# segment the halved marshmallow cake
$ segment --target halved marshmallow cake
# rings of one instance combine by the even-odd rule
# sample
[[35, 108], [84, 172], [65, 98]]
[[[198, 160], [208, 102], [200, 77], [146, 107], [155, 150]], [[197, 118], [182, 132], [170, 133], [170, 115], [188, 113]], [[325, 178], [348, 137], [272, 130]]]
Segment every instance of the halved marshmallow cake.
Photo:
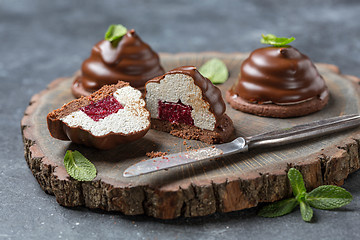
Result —
[[119, 144], [134, 141], [144, 136], [150, 128], [150, 115], [145, 106], [145, 102], [140, 91], [135, 89], [125, 82], [119, 82], [114, 85], [106, 85], [89, 96], [74, 100], [66, 104], [62, 107], [48, 114], [47, 118], [48, 128], [52, 137], [62, 140], [71, 140], [72, 142], [100, 149], [109, 149], [114, 147]]
[[147, 82], [145, 87], [146, 91], [146, 97], [145, 97], [147, 108], [150, 112], [151, 116], [151, 125], [154, 129], [167, 132], [175, 136], [187, 139], [193, 139], [202, 141], [210, 144], [230, 141], [233, 136], [234, 129], [232, 121], [225, 113], [226, 108], [220, 90], [212, 84], [210, 80], [204, 77], [197, 71], [196, 67], [190, 66], [184, 66], [172, 70]]

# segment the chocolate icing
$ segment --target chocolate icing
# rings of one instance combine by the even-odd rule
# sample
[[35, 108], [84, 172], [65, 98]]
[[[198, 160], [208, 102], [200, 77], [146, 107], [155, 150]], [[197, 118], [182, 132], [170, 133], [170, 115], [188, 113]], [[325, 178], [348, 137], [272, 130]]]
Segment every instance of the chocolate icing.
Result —
[[218, 123], [223, 116], [225, 112], [226, 108], [221, 92], [217, 87], [212, 84], [210, 80], [202, 76], [194, 66], [183, 66], [174, 69], [168, 72], [163, 75], [150, 80], [149, 82], [159, 82], [168, 74], [185, 74], [193, 78], [196, 85], [199, 86], [203, 94], [204, 99], [210, 104], [210, 109], [212, 113], [214, 113], [217, 123]]
[[229, 91], [233, 95], [237, 95], [250, 102], [259, 103], [294, 104], [309, 100], [315, 97], [326, 98], [328, 94], [327, 88], [323, 79], [310, 59], [293, 47], [265, 47], [253, 51], [247, 59], [242, 63], [241, 70], [238, 83]]
[[103, 40], [97, 43], [93, 48], [90, 57], [83, 62], [82, 67], [82, 73], [74, 82], [73, 87], [73, 93], [78, 97], [79, 93], [88, 92], [88, 95], [93, 92], [99, 89], [104, 85], [113, 84], [117, 83], [119, 80], [129, 82], [131, 86], [142, 90], [147, 80], [165, 73], [160, 63], [159, 58], [156, 52], [153, 51], [149, 45], [143, 42], [134, 30], [129, 30], [125, 36], [123, 36], [117, 47], [113, 47], [110, 41]]

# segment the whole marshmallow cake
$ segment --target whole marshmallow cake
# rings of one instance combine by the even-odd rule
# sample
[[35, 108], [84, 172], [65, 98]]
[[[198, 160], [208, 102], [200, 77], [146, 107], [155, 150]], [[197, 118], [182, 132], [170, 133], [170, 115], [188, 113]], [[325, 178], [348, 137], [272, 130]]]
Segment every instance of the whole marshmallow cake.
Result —
[[107, 85], [89, 96], [80, 98], [72, 101], [66, 104], [62, 107], [49, 113], [47, 117], [48, 128], [52, 137], [62, 140], [71, 140], [72, 142], [100, 149], [109, 149], [114, 147], [119, 144], [134, 141], [144, 136], [150, 128], [150, 115], [145, 106], [145, 102], [140, 91], [128, 85], [129, 83], [120, 81], [115, 85]]
[[119, 35], [117, 41], [103, 40], [97, 43], [92, 49], [90, 57], [83, 62], [80, 75], [75, 80], [72, 86], [72, 92], [75, 97], [86, 96], [99, 89], [105, 85], [116, 84], [119, 80], [129, 82], [131, 86], [140, 90], [143, 90], [146, 82], [151, 79], [164, 73], [164, 71], [160, 63], [158, 54], [152, 50], [150, 46], [141, 40], [134, 30], [127, 31], [122, 25], [113, 25], [115, 29], [118, 27], [125, 31], [125, 35]]
[[194, 66], [184, 66], [172, 70], [159, 77], [150, 80], [146, 85], [146, 103], [151, 115], [151, 125], [154, 129], [167, 132], [175, 136], [187, 139], [193, 139], [202, 141], [210, 144], [215, 143], [227, 142], [232, 139], [234, 130], [233, 124], [231, 120], [225, 113], [226, 108], [219, 89], [212, 84], [210, 80], [202, 76]]
[[280, 118], [301, 116], [321, 110], [327, 104], [329, 97], [329, 92], [324, 80], [310, 59], [295, 48], [288, 45], [282, 46], [275, 46], [260, 48], [253, 51], [247, 59], [242, 64], [239, 78], [235, 85], [226, 93], [226, 99], [232, 107], [241, 111], [261, 116], [276, 117]]

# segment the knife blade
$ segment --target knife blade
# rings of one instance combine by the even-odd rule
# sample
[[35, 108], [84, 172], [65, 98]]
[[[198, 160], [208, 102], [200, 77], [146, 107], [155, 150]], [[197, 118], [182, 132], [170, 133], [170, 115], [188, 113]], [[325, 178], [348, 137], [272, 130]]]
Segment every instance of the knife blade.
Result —
[[200, 161], [222, 157], [229, 155], [247, 151], [250, 149], [261, 147], [273, 147], [301, 141], [320, 136], [340, 131], [359, 126], [360, 124], [360, 116], [355, 114], [353, 115], [348, 115], [321, 120], [284, 129], [277, 130], [249, 137], [239, 137], [228, 143], [218, 144], [208, 147], [167, 155], [164, 156], [141, 161], [127, 168], [122, 175], [125, 177], [132, 177], [165, 169], [167, 169]]

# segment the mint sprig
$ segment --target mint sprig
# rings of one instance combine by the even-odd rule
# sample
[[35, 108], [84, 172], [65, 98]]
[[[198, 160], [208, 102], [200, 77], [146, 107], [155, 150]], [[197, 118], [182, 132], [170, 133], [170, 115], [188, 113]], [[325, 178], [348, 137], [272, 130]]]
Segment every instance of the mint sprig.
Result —
[[293, 209], [300, 203], [294, 198], [290, 198], [288, 199], [284, 199], [262, 207], [258, 213], [258, 215], [265, 217], [277, 217], [285, 215], [293, 211]]
[[293, 168], [291, 168], [288, 172], [288, 179], [290, 180], [290, 184], [292, 188], [293, 193], [295, 197], [299, 197], [303, 195], [306, 193], [306, 189], [304, 183], [302, 174], [297, 170]]
[[260, 41], [262, 44], [266, 44], [271, 45], [275, 47], [284, 47], [288, 44], [295, 40], [295, 38], [293, 37], [289, 38], [281, 37], [276, 37], [276, 36], [272, 34], [268, 34], [266, 35], [262, 34], [262, 38]]
[[310, 206], [306, 201], [300, 201], [300, 210], [302, 217], [303, 220], [307, 222], [310, 222], [313, 216], [313, 211]]
[[64, 162], [65, 168], [68, 174], [73, 178], [79, 181], [89, 181], [93, 180], [96, 176], [96, 169], [94, 165], [78, 151], [74, 151], [68, 150], [66, 153], [64, 158]]
[[207, 78], [214, 84], [220, 84], [225, 82], [228, 78], [228, 70], [224, 62], [221, 60], [217, 58], [213, 58], [203, 64], [199, 69], [199, 71], [203, 76]]
[[105, 40], [110, 41], [113, 46], [116, 47], [120, 41], [123, 36], [127, 33], [127, 28], [120, 24], [116, 25], [112, 24], [114, 25], [110, 25], [106, 33], [105, 34]]
[[313, 207], [319, 209], [326, 209], [326, 210], [338, 208], [344, 206], [352, 201], [352, 195], [343, 188], [331, 185], [327, 185], [321, 186], [313, 190], [309, 193], [306, 193], [305, 187], [302, 174], [294, 168], [290, 168], [288, 174], [288, 178], [294, 194], [294, 198], [285, 199], [277, 202], [272, 203], [263, 207], [259, 210], [258, 215], [264, 217], [277, 217], [285, 215], [293, 211], [296, 206], [300, 204], [300, 209], [303, 220], [307, 222], [310, 222], [313, 216], [313, 210], [310, 208]]
[[340, 207], [346, 205], [352, 201], [352, 195], [348, 192], [342, 188], [335, 186], [329, 185], [325, 185], [317, 188], [312, 191], [305, 196], [305, 200], [310, 204], [310, 206], [320, 209], [324, 209], [326, 210]]

